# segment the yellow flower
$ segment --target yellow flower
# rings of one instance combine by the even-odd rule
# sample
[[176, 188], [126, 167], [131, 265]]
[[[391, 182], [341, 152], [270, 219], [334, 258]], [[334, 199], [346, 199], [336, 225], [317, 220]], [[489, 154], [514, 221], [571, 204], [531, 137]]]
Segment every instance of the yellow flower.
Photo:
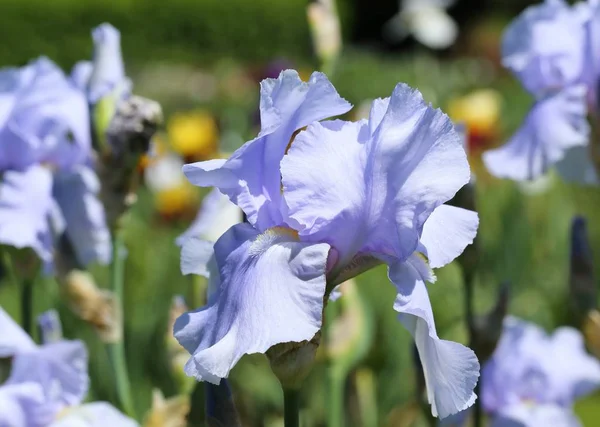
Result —
[[199, 160], [203, 160], [212, 158], [217, 154], [218, 148], [218, 131], [217, 124], [211, 114], [205, 111], [194, 111], [196, 112], [176, 113], [170, 118], [167, 128], [172, 149], [176, 152], [185, 157], [190, 157]]
[[452, 99], [449, 103], [447, 111], [452, 120], [456, 123], [463, 123], [467, 126], [468, 133], [482, 139], [494, 137], [500, 117], [501, 101], [501, 96], [497, 91], [490, 89], [481, 89], [470, 93], [464, 96]]

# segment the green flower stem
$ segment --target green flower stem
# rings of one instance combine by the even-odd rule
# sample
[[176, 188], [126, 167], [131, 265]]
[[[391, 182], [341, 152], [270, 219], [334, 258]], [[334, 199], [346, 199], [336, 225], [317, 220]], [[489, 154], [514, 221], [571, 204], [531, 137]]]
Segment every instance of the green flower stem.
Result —
[[[117, 394], [121, 408], [128, 416], [135, 418], [135, 413], [132, 401], [130, 383], [127, 369], [123, 338], [123, 328], [124, 322], [121, 318], [121, 328], [120, 339], [115, 342], [107, 343], [106, 345], [114, 375], [116, 383]], [[117, 311], [122, 317], [123, 309], [122, 305], [124, 289], [125, 257], [123, 256], [124, 244], [121, 234], [118, 231], [113, 234], [113, 243], [111, 273], [111, 287], [114, 294]]]
[[344, 401], [345, 379], [343, 372], [332, 366], [328, 366], [327, 373], [328, 400], [327, 405], [327, 427], [345, 427], [344, 418]]
[[283, 389], [284, 397], [284, 427], [299, 427], [300, 425], [299, 419], [300, 399], [299, 390], [295, 389]]
[[[333, 362], [335, 362], [329, 354], [326, 367], [327, 395], [327, 427], [345, 427], [344, 422], [344, 394], [345, 378], [344, 371], [337, 368], [340, 367]], [[332, 337], [332, 329], [335, 319], [339, 316], [340, 306], [339, 300], [337, 303], [331, 303], [327, 305], [326, 314], [324, 321], [324, 344], [326, 352], [329, 353], [329, 347]]]
[[33, 330], [32, 324], [33, 310], [33, 295], [34, 279], [24, 279], [20, 285], [21, 313], [21, 325], [23, 329], [28, 335], [32, 336]]

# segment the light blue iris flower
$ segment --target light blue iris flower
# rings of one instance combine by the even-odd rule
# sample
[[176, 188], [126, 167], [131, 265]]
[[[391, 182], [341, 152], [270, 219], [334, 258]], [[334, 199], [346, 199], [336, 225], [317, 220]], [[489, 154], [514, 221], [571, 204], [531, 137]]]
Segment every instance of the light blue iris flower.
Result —
[[496, 427], [509, 426], [541, 427], [551, 425], [573, 427], [581, 425], [572, 411], [572, 406], [575, 400], [600, 388], [600, 362], [586, 353], [584, 341], [580, 332], [570, 327], [561, 327], [550, 336], [543, 330], [537, 326], [515, 318], [506, 318], [503, 335], [493, 356], [482, 370], [482, 402], [486, 411], [492, 413], [496, 419], [492, 425]]
[[140, 427], [136, 421], [126, 416], [108, 403], [104, 402], [95, 402], [82, 405], [68, 412], [48, 427]]
[[[10, 375], [6, 382], [0, 386], [0, 408], [4, 405], [22, 409], [5, 414], [0, 410], [0, 417], [17, 417], [8, 419], [15, 422], [1, 425], [29, 426], [48, 425], [61, 410], [80, 404], [87, 393], [89, 385], [87, 370], [88, 352], [81, 341], [58, 341], [38, 346], [30, 338], [10, 317], [4, 310], [0, 307], [0, 358], [11, 357], [12, 362]], [[22, 419], [23, 413], [25, 417], [34, 416], [40, 423], [20, 424], [16, 422]]]
[[[314, 73], [308, 82], [302, 82], [295, 71], [287, 70], [277, 78], [261, 82], [261, 132], [226, 160], [214, 160], [183, 166], [189, 181], [200, 186], [216, 186], [244, 211], [249, 222], [232, 226], [214, 245], [215, 270], [209, 273], [221, 282], [206, 306], [181, 316], [175, 324], [175, 337], [192, 355], [185, 368], [188, 375], [218, 384], [244, 354], [263, 353], [276, 344], [310, 340], [322, 327], [323, 300], [333, 286], [378, 264], [388, 264], [389, 277], [399, 293], [393, 305], [400, 319], [414, 337], [423, 363], [432, 413], [444, 418], [471, 405], [476, 397], [473, 392], [480, 371], [474, 352], [459, 344], [438, 338], [425, 282], [436, 280], [430, 268], [441, 267], [456, 258], [475, 236], [479, 220], [476, 213], [444, 205], [470, 179], [470, 173], [461, 138], [446, 115], [424, 103], [420, 93], [400, 83], [389, 98], [374, 101], [369, 119], [357, 123], [321, 120], [347, 112], [351, 108], [322, 73]], [[198, 261], [211, 258], [213, 247], [195, 248]]]
[[[49, 270], [52, 263], [54, 238], [65, 231], [78, 261], [82, 266], [94, 262], [105, 264], [111, 261], [111, 244], [103, 207], [98, 198], [100, 184], [92, 166], [90, 115], [88, 105], [116, 88], [129, 88], [129, 83], [124, 73], [119, 41], [119, 32], [107, 23], [93, 30], [95, 48], [94, 61], [78, 63], [69, 78], [50, 60], [42, 58], [24, 67], [0, 71], [0, 171], [4, 172], [0, 184], [0, 242], [12, 246], [33, 248]], [[61, 227], [51, 227], [50, 214]], [[40, 164], [47, 164], [50, 168], [42, 168]]]
[[[521, 181], [536, 179], [553, 166], [558, 165], [558, 170], [565, 180], [587, 184], [599, 183], [593, 167], [589, 145], [590, 128], [587, 119], [588, 112], [596, 113], [596, 94], [600, 75], [599, 56], [596, 47], [600, 42], [600, 12], [596, 0], [571, 6], [563, 0], [547, 0], [541, 4], [529, 7], [511, 23], [505, 32], [502, 47], [503, 63], [535, 98], [535, 103], [518, 131], [504, 146], [484, 153], [483, 159], [490, 173], [498, 177]], [[581, 170], [587, 171], [582, 177]]]

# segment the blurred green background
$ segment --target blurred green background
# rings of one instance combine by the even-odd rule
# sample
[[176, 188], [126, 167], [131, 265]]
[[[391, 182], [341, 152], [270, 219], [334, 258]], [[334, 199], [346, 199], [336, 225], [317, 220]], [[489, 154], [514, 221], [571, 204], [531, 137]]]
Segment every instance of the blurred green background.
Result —
[[[587, 216], [593, 249], [600, 245], [600, 194], [597, 189], [572, 186], [551, 175], [546, 182], [525, 186], [491, 178], [480, 165], [481, 150], [504, 142], [522, 120], [532, 102], [516, 81], [499, 66], [499, 42], [503, 26], [531, 1], [459, 0], [450, 12], [460, 25], [459, 39], [451, 48], [435, 53], [409, 38], [392, 44], [382, 36], [382, 27], [398, 10], [397, 0], [338, 0], [345, 46], [331, 79], [341, 95], [359, 107], [363, 101], [389, 95], [397, 82], [405, 82], [421, 90], [427, 100], [449, 112], [454, 118], [466, 120], [472, 132], [470, 158], [476, 177], [476, 200], [480, 218], [479, 245], [480, 265], [476, 275], [476, 310], [482, 313], [494, 304], [498, 285], [507, 279], [511, 285], [510, 312], [550, 329], [569, 322], [568, 289], [569, 229], [574, 214]], [[124, 59], [136, 93], [156, 99], [163, 104], [167, 126], [158, 138], [173, 152], [172, 140], [178, 131], [172, 115], [199, 114], [208, 121], [182, 134], [199, 133], [198, 139], [216, 139], [222, 150], [231, 151], [257, 132], [258, 81], [283, 62], [308, 76], [317, 63], [313, 56], [304, 0], [53, 0], [0, 0], [0, 65], [20, 65], [43, 53], [68, 70], [77, 61], [91, 57], [90, 28], [107, 21], [121, 30]], [[173, 294], [190, 295], [191, 280], [179, 273], [179, 251], [173, 240], [190, 224], [203, 191], [196, 188], [164, 197], [150, 187], [139, 190], [139, 200], [126, 219], [127, 264], [125, 302], [126, 350], [138, 414], [143, 414], [150, 405], [152, 387], [160, 387], [167, 396], [177, 393], [178, 382], [170, 370], [166, 346], [169, 310]], [[394, 291], [381, 267], [358, 277], [360, 295], [368, 303], [374, 324], [374, 339], [360, 365], [348, 377], [347, 398], [350, 425], [363, 425], [352, 404], [360, 398], [365, 376], [374, 379], [373, 388], [366, 387], [375, 403], [380, 426], [405, 426], [417, 385], [410, 336], [398, 323], [392, 307]], [[282, 394], [264, 356], [249, 356], [233, 370], [231, 380], [239, 410], [247, 426], [281, 426]], [[116, 401], [107, 356], [91, 328], [77, 319], [59, 299], [58, 285], [50, 278], [36, 282], [35, 297], [37, 311], [59, 306], [66, 336], [86, 339], [90, 350], [91, 399]], [[437, 271], [438, 281], [429, 287], [440, 337], [466, 343], [462, 274], [457, 262]], [[322, 426], [327, 411], [322, 366], [317, 366], [303, 392], [305, 426]], [[579, 403], [577, 409], [585, 426], [592, 426], [600, 413], [600, 397], [596, 396]], [[17, 291], [8, 283], [1, 283], [0, 300], [12, 315], [18, 317]], [[202, 426], [202, 387], [195, 391], [190, 423]], [[493, 89], [483, 107], [465, 96], [481, 89]], [[92, 270], [100, 285], [107, 286], [108, 270], [97, 266]], [[425, 425], [425, 418], [418, 418], [415, 425]]]

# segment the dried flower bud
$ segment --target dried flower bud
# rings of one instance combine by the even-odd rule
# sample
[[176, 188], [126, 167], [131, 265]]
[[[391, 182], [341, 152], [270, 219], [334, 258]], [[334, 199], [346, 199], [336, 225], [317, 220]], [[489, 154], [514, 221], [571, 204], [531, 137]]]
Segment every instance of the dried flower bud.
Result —
[[136, 172], [141, 156], [148, 151], [150, 140], [162, 122], [162, 111], [159, 104], [151, 100], [137, 96], [132, 96], [120, 102], [106, 132], [107, 144], [97, 160], [96, 168], [102, 184], [101, 198], [106, 208], [108, 223], [112, 225], [131, 204], [135, 202], [135, 184], [137, 176]]
[[122, 315], [113, 295], [110, 291], [101, 289], [97, 287], [91, 274], [78, 270], [73, 270], [64, 277], [63, 290], [69, 305], [75, 314], [83, 320], [91, 324], [95, 328], [103, 342], [108, 343], [119, 342], [122, 338]]
[[179, 395], [166, 399], [159, 389], [153, 389], [153, 395], [152, 406], [145, 418], [143, 425], [145, 427], [185, 427], [187, 424], [187, 419], [190, 409], [190, 399], [188, 395]]

